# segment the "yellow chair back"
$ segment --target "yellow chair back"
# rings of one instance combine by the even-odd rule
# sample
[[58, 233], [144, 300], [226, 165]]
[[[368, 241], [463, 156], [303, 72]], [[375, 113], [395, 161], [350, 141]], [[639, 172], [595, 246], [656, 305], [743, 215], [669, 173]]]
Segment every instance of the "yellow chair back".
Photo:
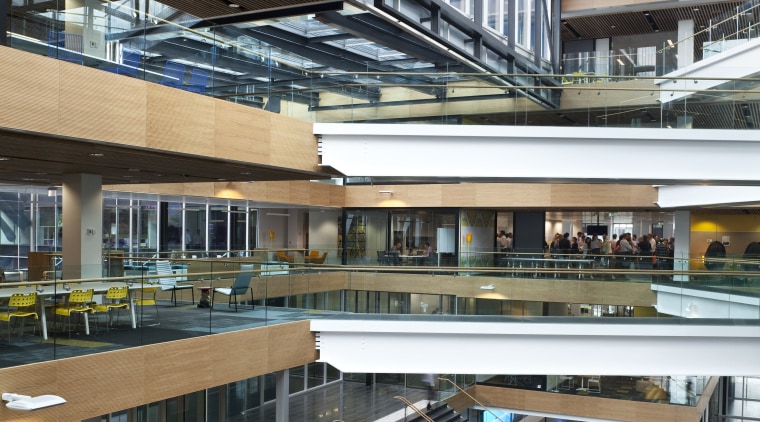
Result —
[[69, 304], [85, 304], [91, 302], [93, 297], [94, 292], [92, 288], [87, 290], [74, 290], [70, 293], [69, 300]]
[[21, 293], [13, 293], [9, 300], [8, 305], [10, 307], [24, 308], [25, 307], [33, 306], [36, 304], [37, 292], [32, 292], [27, 294]]
[[106, 294], [106, 299], [110, 299], [114, 300], [123, 299], [128, 296], [128, 286], [118, 287], [114, 286], [109, 288]]

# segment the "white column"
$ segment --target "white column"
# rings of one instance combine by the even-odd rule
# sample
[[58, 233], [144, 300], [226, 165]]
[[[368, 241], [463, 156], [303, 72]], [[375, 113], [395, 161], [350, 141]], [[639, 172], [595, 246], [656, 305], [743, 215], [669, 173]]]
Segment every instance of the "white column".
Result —
[[[675, 239], [674, 252], [674, 271], [685, 271], [689, 269], [689, 260], [690, 230], [690, 211], [676, 211], [674, 218], [674, 235]], [[674, 281], [679, 281], [688, 282], [688, 276], [675, 274]]]
[[62, 177], [63, 184], [62, 195], [63, 239], [62, 245], [63, 257], [63, 277], [67, 279], [102, 277], [102, 179], [101, 175], [81, 174], [67, 174]]
[[694, 20], [683, 20], [678, 22], [678, 28], [677, 33], [678, 39], [677, 52], [678, 56], [677, 61], [677, 68], [680, 69], [693, 64], [694, 60]]
[[275, 404], [276, 418], [276, 422], [288, 422], [289, 418], [289, 370], [287, 369], [275, 373], [276, 389], [276, 400]]
[[595, 39], [595, 46], [594, 71], [597, 76], [605, 76], [610, 74], [610, 38], [603, 38], [601, 39]]

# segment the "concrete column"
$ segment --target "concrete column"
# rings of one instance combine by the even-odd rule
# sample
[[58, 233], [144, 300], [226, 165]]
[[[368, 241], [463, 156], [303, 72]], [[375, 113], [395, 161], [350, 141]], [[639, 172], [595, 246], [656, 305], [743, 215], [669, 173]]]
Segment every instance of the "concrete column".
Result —
[[102, 179], [101, 175], [81, 174], [68, 174], [63, 176], [62, 202], [63, 232], [62, 251], [63, 255], [62, 276], [67, 279], [102, 277], [102, 189]]
[[677, 52], [678, 56], [677, 61], [677, 68], [680, 69], [693, 64], [694, 60], [694, 40], [693, 36], [694, 32], [694, 20], [683, 20], [678, 22], [678, 30], [677, 34], [678, 38]]
[[[674, 271], [685, 271], [689, 269], [690, 227], [690, 211], [675, 211], [674, 221], [675, 225], [674, 230], [675, 243], [674, 248]], [[688, 276], [682, 275], [674, 275], [674, 281], [679, 281], [688, 282]]]
[[289, 422], [289, 370], [286, 369], [275, 373], [276, 389], [276, 400], [275, 404], [276, 408], [276, 422]]

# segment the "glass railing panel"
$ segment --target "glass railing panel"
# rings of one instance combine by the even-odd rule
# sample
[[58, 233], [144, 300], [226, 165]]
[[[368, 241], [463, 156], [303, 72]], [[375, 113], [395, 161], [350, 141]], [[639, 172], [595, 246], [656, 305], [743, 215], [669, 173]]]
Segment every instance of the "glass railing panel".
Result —
[[[662, 33], [654, 45], [633, 45], [611, 51], [570, 53], [563, 58], [562, 73], [535, 75], [490, 57], [485, 59], [499, 63], [502, 73], [473, 74], [455, 62], [434, 64], [420, 61], [381, 67], [370, 61], [345, 63], [335, 67], [323, 62], [334, 56], [323, 55], [323, 61], [305, 52], [295, 36], [278, 32], [269, 22], [240, 23], [220, 25], [182, 13], [152, 0], [145, 9], [132, 9], [129, 3], [102, 3], [73, 7], [63, 2], [47, 3], [45, 10], [10, 4], [9, 46], [100, 69], [310, 121], [319, 122], [349, 122], [529, 125], [564, 125], [638, 127], [751, 128], [750, 101], [759, 100], [741, 84], [705, 90], [686, 84], [684, 101], [669, 101], [653, 79], [677, 68], [677, 50], [683, 40], [676, 40], [673, 33]], [[724, 51], [730, 43], [742, 43], [756, 38], [757, 26], [747, 19], [760, 5], [752, 0], [730, 16], [716, 17], [707, 29], [707, 51]], [[303, 29], [306, 37], [316, 37], [318, 32], [336, 30], [307, 16], [290, 18], [290, 26]], [[723, 103], [733, 99], [736, 107], [723, 110], [720, 125], [715, 125], [715, 112], [704, 112], [704, 101]], [[348, 51], [373, 43], [358, 39], [331, 47]], [[391, 58], [399, 52], [376, 49]], [[542, 118], [527, 115], [533, 112], [545, 112]]]
[[[7, 366], [98, 352], [307, 319], [329, 317], [395, 320], [433, 319], [438, 320], [508, 321], [537, 322], [543, 320], [591, 323], [642, 323], [684, 324], [696, 319], [703, 324], [757, 324], [759, 320], [757, 297], [750, 285], [755, 261], [739, 258], [683, 259], [692, 268], [674, 271], [659, 258], [656, 267], [648, 257], [631, 258], [627, 268], [606, 268], [593, 257], [586, 256], [590, 266], [584, 267], [570, 259], [556, 259], [560, 266], [517, 266], [518, 259], [528, 257], [515, 252], [512, 267], [468, 267], [464, 275], [457, 267], [343, 267], [261, 261], [251, 257], [175, 259], [169, 261], [171, 275], [161, 273], [161, 259], [124, 260], [124, 275], [119, 277], [82, 279], [62, 278], [54, 269], [45, 275], [50, 279], [4, 284], [0, 292], [6, 300], [14, 292], [39, 293], [38, 312], [44, 309], [46, 340], [39, 327], [34, 334], [28, 329], [21, 338], [11, 336]], [[59, 310], [75, 290], [93, 290], [92, 306], [105, 304], [109, 287], [123, 287], [129, 287], [129, 309], [88, 313], [89, 335], [85, 331], [85, 320], [77, 315], [70, 319]], [[226, 294], [240, 276], [250, 282], [234, 299]], [[174, 290], [166, 286], [166, 279], [185, 287]], [[674, 297], [657, 299], [663, 288]], [[51, 269], [62, 263], [51, 257]], [[666, 310], [665, 299], [676, 304]]]

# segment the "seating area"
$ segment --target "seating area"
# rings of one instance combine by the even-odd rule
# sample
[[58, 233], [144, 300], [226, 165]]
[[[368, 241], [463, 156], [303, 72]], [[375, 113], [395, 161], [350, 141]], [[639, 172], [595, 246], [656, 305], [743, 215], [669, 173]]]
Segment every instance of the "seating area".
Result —
[[155, 274], [168, 276], [158, 278], [158, 282], [159, 288], [163, 291], [172, 291], [171, 299], [175, 306], [177, 305], [177, 291], [182, 290], [190, 290], [193, 304], [195, 303], [194, 298], [193, 286], [190, 284], [178, 284], [178, 279], [172, 269], [171, 264], [168, 260], [155, 261]]
[[20, 325], [17, 329], [20, 336], [24, 331], [24, 321], [28, 318], [32, 318], [36, 321], [40, 320], [35, 308], [37, 297], [35, 292], [30, 293], [16, 293], [11, 296], [5, 306], [5, 310], [0, 315], [0, 321], [4, 321], [7, 323], [8, 339], [8, 345], [11, 341], [11, 336], [13, 329], [12, 325], [20, 321]]
[[277, 251], [277, 259], [282, 262], [293, 263], [295, 262], [295, 257], [291, 255], [286, 254], [286, 252], [282, 251]]
[[320, 257], [319, 251], [314, 250], [316, 251], [311, 251], [309, 255], [304, 258], [304, 262], [306, 263], [313, 264], [324, 264], [328, 254], [328, 252], [324, 252]]
[[232, 286], [228, 288], [214, 288], [211, 300], [212, 307], [217, 293], [228, 296], [228, 305], [230, 308], [234, 302], [235, 312], [238, 312], [239, 295], [244, 295], [250, 290], [251, 304], [252, 310], [254, 306], [253, 303], [254, 302], [253, 289], [250, 285], [252, 276], [253, 264], [244, 264], [240, 266], [240, 273], [238, 273]]
[[48, 57], [54, 58], [65, 61], [82, 65], [84, 64], [83, 51], [83, 36], [79, 34], [75, 34], [63, 31], [50, 31], [48, 35], [48, 46], [47, 53]]
[[191, 68], [189, 82], [185, 85], [185, 80], [186, 68], [184, 64], [168, 60], [165, 64], [164, 71], [161, 83], [163, 85], [196, 93], [205, 93], [207, 84], [209, 79], [209, 74], [204, 70], [197, 68]]
[[141, 67], [141, 56], [140, 52], [128, 50], [124, 50], [122, 53], [122, 62], [116, 65], [116, 67], [102, 67], [101, 70], [109, 71], [110, 72], [135, 77], [140, 69]]

